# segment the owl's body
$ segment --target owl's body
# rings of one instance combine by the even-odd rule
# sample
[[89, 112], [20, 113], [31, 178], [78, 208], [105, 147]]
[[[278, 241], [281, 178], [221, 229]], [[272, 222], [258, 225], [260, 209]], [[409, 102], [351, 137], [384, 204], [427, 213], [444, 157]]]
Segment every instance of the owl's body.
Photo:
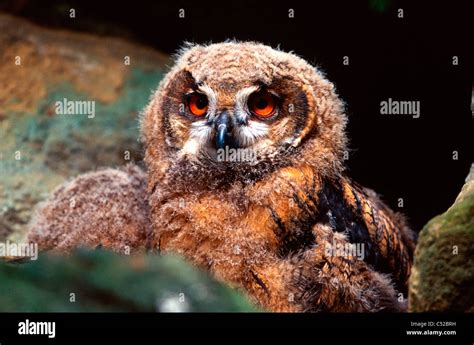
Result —
[[[405, 308], [397, 293], [405, 293], [412, 260], [413, 239], [403, 220], [380, 201], [374, 193], [355, 184], [345, 175], [342, 159], [346, 143], [344, 128], [346, 120], [342, 105], [331, 84], [314, 68], [298, 57], [256, 43], [230, 43], [196, 46], [186, 49], [153, 96], [142, 118], [141, 127], [146, 153], [148, 188], [144, 196], [150, 206], [141, 209], [151, 224], [136, 226], [140, 234], [144, 226], [151, 229], [147, 238], [150, 249], [162, 252], [178, 252], [212, 273], [219, 279], [244, 290], [259, 304], [270, 311], [396, 311]], [[67, 192], [56, 194], [38, 214], [30, 238], [42, 242], [60, 231], [58, 224], [69, 224], [70, 211], [59, 214], [47, 210], [68, 198]], [[252, 152], [252, 160], [219, 159], [222, 149]], [[100, 238], [84, 216], [81, 241], [91, 245]], [[115, 204], [125, 205], [130, 201], [113, 199], [99, 211], [109, 217], [119, 216]], [[358, 247], [361, 255], [336, 249]], [[83, 190], [84, 196], [94, 199], [95, 190]], [[121, 248], [122, 242], [108, 247]]]

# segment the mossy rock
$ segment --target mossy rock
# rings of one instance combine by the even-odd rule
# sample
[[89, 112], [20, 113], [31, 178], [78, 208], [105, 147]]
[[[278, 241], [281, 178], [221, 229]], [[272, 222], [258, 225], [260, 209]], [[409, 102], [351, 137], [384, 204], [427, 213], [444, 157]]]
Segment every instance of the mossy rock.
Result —
[[415, 253], [414, 265], [410, 279], [409, 304], [410, 312], [474, 312], [474, 182], [472, 168], [471, 173], [461, 193], [452, 207], [447, 211], [431, 220], [421, 231]]
[[[122, 39], [43, 28], [24, 20], [0, 13], [0, 136], [2, 143], [0, 151], [0, 240], [22, 241], [35, 204], [44, 199], [56, 187], [65, 181], [83, 172], [103, 167], [121, 166], [133, 161], [140, 161], [143, 151], [139, 141], [138, 115], [147, 103], [152, 91], [163, 77], [169, 63], [168, 56], [149, 48], [128, 42]], [[95, 105], [95, 115], [92, 119], [83, 114], [68, 115], [56, 113], [56, 102], [64, 101], [93, 101]]]
[[50, 254], [41, 254], [38, 260], [19, 263], [0, 261], [0, 310], [4, 312], [157, 312], [233, 312], [256, 311], [252, 304], [239, 292], [215, 280], [206, 273], [202, 272], [176, 256], [161, 256], [154, 254], [121, 255], [102, 250], [89, 250], [81, 249], [68, 257]]

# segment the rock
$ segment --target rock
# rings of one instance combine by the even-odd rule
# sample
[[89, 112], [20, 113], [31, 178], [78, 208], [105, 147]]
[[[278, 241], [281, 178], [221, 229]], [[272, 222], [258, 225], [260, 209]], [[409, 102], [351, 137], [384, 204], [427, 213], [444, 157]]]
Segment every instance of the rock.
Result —
[[432, 219], [421, 231], [415, 253], [415, 259], [409, 284], [409, 310], [413, 312], [474, 312], [474, 164], [465, 184], [455, 202], [445, 213]]
[[252, 304], [239, 292], [215, 280], [206, 273], [197, 269], [178, 257], [169, 255], [161, 256], [155, 254], [121, 255], [102, 250], [80, 250], [68, 257], [42, 253], [37, 261], [27, 261], [23, 263], [0, 261], [0, 309], [4, 312], [188, 312], [233, 312], [256, 311]]
[[[0, 240], [20, 241], [24, 238], [26, 227], [35, 204], [45, 198], [56, 186], [79, 173], [107, 166], [120, 166], [133, 161], [141, 160], [142, 150], [138, 141], [138, 114], [147, 103], [150, 94], [164, 74], [168, 57], [154, 50], [118, 39], [42, 28], [24, 20], [0, 13], [0, 136], [2, 143], [0, 151]], [[85, 114], [66, 115], [56, 113], [56, 102], [61, 102], [65, 99], [72, 101], [94, 101], [95, 115], [92, 119]], [[127, 55], [130, 59], [130, 65], [126, 64]]]

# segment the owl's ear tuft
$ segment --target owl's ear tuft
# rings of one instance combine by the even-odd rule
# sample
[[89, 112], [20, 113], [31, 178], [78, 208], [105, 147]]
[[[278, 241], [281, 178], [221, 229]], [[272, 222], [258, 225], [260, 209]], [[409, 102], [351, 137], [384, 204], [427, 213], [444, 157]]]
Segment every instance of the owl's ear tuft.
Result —
[[181, 61], [184, 61], [195, 62], [191, 60], [193, 57], [196, 58], [197, 53], [201, 51], [202, 52], [205, 48], [205, 46], [195, 43], [187, 41], [186, 40], [183, 44], [173, 56], [173, 60], [177, 63]]
[[182, 45], [176, 52], [173, 56], [173, 60], [176, 62], [188, 51], [197, 46], [197, 44], [193, 42], [188, 41], [184, 41]]

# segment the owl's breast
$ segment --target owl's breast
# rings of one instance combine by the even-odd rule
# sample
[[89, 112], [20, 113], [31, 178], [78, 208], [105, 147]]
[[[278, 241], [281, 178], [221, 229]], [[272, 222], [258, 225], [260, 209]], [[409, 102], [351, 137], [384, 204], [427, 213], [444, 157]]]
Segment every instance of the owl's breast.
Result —
[[250, 201], [242, 203], [228, 194], [222, 195], [215, 193], [203, 193], [203, 194], [171, 199], [161, 206], [159, 212], [155, 212], [154, 222], [156, 231], [154, 241], [156, 247], [163, 251], [169, 251], [176, 252], [192, 259], [194, 263], [211, 271], [224, 280], [240, 284], [252, 267], [262, 265], [265, 261], [270, 259], [278, 246], [278, 239], [274, 231], [274, 224], [267, 209]]
[[[327, 246], [356, 244], [363, 249], [362, 262], [355, 261], [354, 266], [367, 265], [376, 271], [392, 274], [397, 287], [403, 290], [411, 263], [409, 243], [404, 234], [404, 226], [393, 213], [372, 194], [352, 184], [350, 180], [342, 177], [339, 181], [329, 181], [322, 179], [312, 167], [303, 165], [281, 169], [263, 179], [228, 189], [185, 194], [173, 193], [151, 211], [155, 232], [154, 245], [162, 251], [178, 252], [198, 265], [211, 271], [217, 278], [250, 291], [260, 301], [270, 298], [282, 301], [281, 295], [300, 285], [306, 278], [296, 278], [304, 275], [306, 268], [311, 272], [323, 272], [327, 259], [325, 252]], [[283, 305], [281, 310], [289, 310], [291, 306]], [[280, 270], [285, 271], [285, 276], [280, 275]]]

